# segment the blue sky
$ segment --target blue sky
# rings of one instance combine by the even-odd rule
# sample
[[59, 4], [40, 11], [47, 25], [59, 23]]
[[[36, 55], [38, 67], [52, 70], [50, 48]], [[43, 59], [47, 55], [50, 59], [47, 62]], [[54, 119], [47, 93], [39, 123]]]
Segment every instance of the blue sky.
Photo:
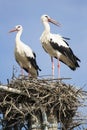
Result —
[[[23, 27], [23, 33], [21, 37], [21, 40], [26, 44], [30, 46], [35, 52], [37, 56], [37, 60], [38, 64], [42, 70], [39, 74], [40, 76], [43, 75], [50, 75], [51, 73], [51, 63], [49, 55], [45, 53], [45, 52], [42, 47], [39, 39], [44, 29], [40, 19], [41, 15], [46, 14], [47, 14], [51, 17], [60, 22], [62, 26], [60, 28], [50, 24], [52, 33], [57, 33], [63, 36], [71, 38], [70, 39], [69, 44], [72, 49], [76, 55], [77, 56], [81, 59], [80, 68], [79, 68], [75, 71], [70, 70], [67, 66], [61, 63], [61, 77], [69, 77], [73, 79], [69, 81], [64, 81], [69, 83], [74, 84], [79, 87], [83, 87], [87, 82], [87, 1], [85, 0], [81, 1], [77, 0], [43, 0], [45, 1], [37, 0], [38, 1], [32, 0], [13, 0], [15, 1], [9, 0], [0, 0], [0, 46], [1, 44], [0, 51], [0, 80], [4, 85], [7, 81], [7, 79], [11, 79], [12, 75], [13, 66], [16, 66], [18, 75], [20, 72], [20, 68], [18, 64], [16, 62], [14, 56], [15, 39], [16, 33], [9, 34], [8, 32], [16, 25], [21, 24]], [[57, 65], [57, 61], [55, 58], [55, 78], [57, 78], [58, 74]], [[87, 84], [84, 89], [86, 89], [87, 91]]]

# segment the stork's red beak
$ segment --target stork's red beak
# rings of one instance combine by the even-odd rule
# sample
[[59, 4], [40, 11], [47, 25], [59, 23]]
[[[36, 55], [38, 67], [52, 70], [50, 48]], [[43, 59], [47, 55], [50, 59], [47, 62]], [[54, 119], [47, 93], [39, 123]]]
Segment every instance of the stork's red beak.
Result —
[[9, 33], [17, 31], [17, 29], [13, 29], [9, 31]]
[[54, 23], [52, 24], [56, 24], [55, 25], [60, 27], [62, 25], [60, 23], [55, 20], [51, 18], [50, 19], [49, 17], [48, 22]]

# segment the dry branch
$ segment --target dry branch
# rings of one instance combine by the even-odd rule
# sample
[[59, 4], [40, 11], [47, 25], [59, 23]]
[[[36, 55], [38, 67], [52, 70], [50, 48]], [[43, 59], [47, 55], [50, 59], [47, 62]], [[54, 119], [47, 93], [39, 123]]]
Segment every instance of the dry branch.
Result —
[[3, 91], [14, 93], [21, 94], [23, 92], [19, 90], [18, 89], [10, 88], [9, 87], [4, 85], [0, 85], [0, 90]]

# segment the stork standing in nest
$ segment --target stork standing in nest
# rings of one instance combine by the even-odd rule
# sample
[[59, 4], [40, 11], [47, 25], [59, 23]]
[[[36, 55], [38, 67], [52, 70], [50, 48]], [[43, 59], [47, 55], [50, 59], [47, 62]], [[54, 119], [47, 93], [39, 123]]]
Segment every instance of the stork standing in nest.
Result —
[[17, 62], [20, 66], [20, 67], [30, 74], [32, 77], [37, 78], [38, 74], [38, 70], [41, 71], [41, 70], [37, 64], [36, 59], [36, 55], [29, 46], [23, 43], [20, 39], [21, 33], [22, 35], [23, 27], [21, 25], [17, 25], [15, 28], [8, 32], [12, 33], [10, 32], [15, 32], [16, 31], [17, 32], [15, 42], [16, 40], [15, 51], [15, 58]]
[[57, 34], [54, 34], [50, 33], [50, 27], [49, 22], [50, 22], [58, 26], [60, 26], [60, 24], [56, 21], [51, 18], [47, 15], [42, 15], [41, 18], [41, 20], [43, 24], [45, 29], [40, 38], [40, 40], [42, 44], [42, 46], [47, 53], [51, 56], [52, 66], [52, 75], [54, 78], [54, 66], [53, 57], [57, 59], [58, 59], [58, 78], [60, 78], [60, 61], [67, 65], [71, 70], [76, 70], [77, 67], [79, 67], [78, 60], [80, 63], [80, 59], [76, 56], [75, 55], [72, 50], [69, 46], [69, 45], [66, 40], [68, 38], [65, 38]]

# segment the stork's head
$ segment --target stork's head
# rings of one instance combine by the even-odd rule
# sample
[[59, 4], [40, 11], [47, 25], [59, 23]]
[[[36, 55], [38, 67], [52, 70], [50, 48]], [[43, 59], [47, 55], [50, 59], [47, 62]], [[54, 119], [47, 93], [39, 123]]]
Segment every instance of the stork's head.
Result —
[[59, 23], [55, 20], [51, 18], [47, 15], [43, 15], [41, 16], [41, 20], [44, 24], [44, 22], [50, 22], [56, 25], [56, 26], [60, 26], [60, 23]]
[[24, 28], [20, 25], [16, 25], [14, 29], [10, 30], [9, 33], [17, 31], [18, 33], [18, 31], [22, 31], [23, 29]]

